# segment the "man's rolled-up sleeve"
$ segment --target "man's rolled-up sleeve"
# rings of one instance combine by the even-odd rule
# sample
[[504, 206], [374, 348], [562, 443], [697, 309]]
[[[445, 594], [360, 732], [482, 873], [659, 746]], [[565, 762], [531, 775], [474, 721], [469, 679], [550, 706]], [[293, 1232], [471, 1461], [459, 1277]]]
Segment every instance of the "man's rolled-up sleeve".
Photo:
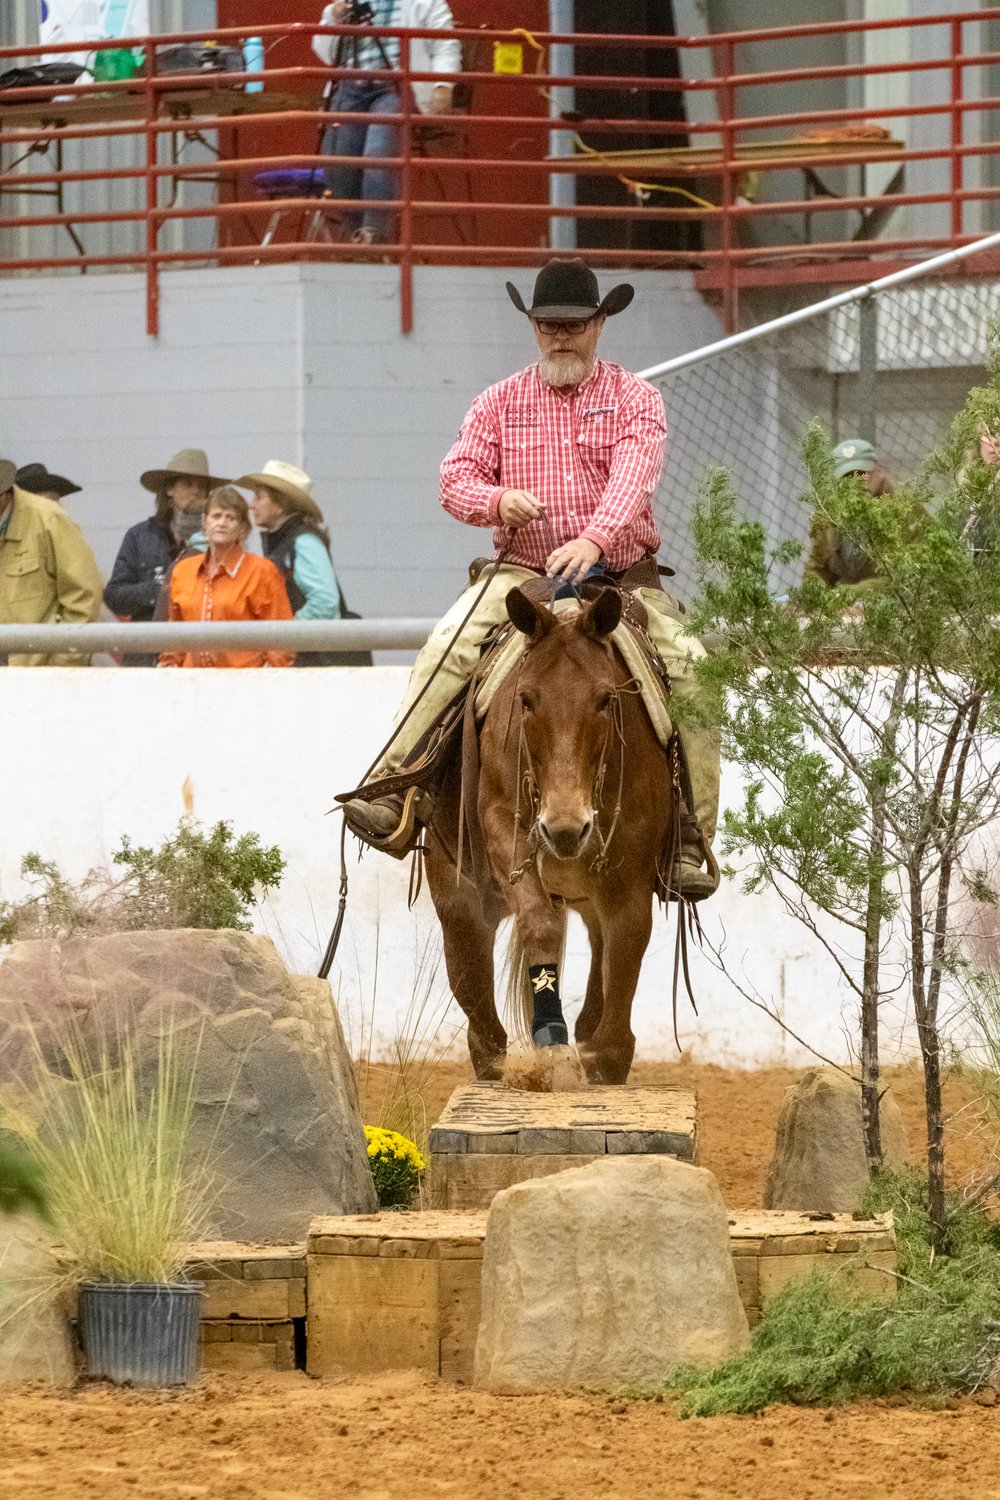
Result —
[[596, 511], [581, 535], [607, 552], [621, 531], [632, 525], [647, 507], [659, 484], [667, 436], [666, 420], [662, 398], [657, 390], [643, 394], [623, 416], [615, 444], [607, 484]]
[[442, 463], [440, 474], [440, 499], [443, 506], [453, 517], [467, 524], [485, 527], [499, 525], [499, 503], [505, 489], [498, 483], [501, 464], [501, 431], [498, 415], [485, 395], [478, 398], [468, 412], [456, 441]]
[[[446, 35], [439, 38], [429, 39], [428, 44], [432, 71], [436, 74], [453, 75], [459, 73], [462, 67], [462, 46], [458, 38]], [[431, 0], [426, 21], [426, 26], [448, 31], [454, 26], [453, 14], [445, 0]]]

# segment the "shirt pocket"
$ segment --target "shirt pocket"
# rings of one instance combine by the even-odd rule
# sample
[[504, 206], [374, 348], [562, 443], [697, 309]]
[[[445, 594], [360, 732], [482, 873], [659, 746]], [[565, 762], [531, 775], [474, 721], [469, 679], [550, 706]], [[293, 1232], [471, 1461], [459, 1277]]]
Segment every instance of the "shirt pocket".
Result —
[[545, 440], [541, 433], [529, 432], [506, 439], [502, 448], [500, 472], [500, 483], [503, 488], [532, 490], [541, 483], [543, 475], [543, 454]]
[[577, 436], [577, 445], [581, 459], [597, 464], [605, 468], [610, 466], [615, 440], [616, 421], [613, 413], [607, 416], [583, 421]]
[[39, 623], [46, 607], [51, 590], [48, 578], [37, 557], [23, 556], [4, 559], [0, 566], [0, 598], [4, 615], [9, 623]]

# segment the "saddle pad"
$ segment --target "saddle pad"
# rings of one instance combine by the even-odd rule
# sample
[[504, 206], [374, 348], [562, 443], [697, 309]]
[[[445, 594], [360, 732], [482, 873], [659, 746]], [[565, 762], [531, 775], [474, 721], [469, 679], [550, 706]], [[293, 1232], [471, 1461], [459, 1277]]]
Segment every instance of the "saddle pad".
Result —
[[[666, 749], [673, 734], [673, 727], [662, 687], [627, 625], [621, 622], [610, 636], [629, 671], [640, 685], [642, 699], [657, 737]], [[527, 644], [527, 636], [515, 629], [500, 646], [489, 666], [488, 674], [477, 692], [475, 707], [477, 721], [483, 720], [499, 688], [522, 656]], [[558, 614], [579, 613], [580, 605], [576, 599], [566, 599], [549, 606]]]

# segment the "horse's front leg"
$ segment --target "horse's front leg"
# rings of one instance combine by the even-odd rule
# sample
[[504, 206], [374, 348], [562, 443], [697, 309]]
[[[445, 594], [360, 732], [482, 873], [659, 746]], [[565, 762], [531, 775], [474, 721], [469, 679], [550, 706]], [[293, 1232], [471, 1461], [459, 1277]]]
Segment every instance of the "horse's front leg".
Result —
[[453, 995], [468, 1019], [468, 1047], [477, 1080], [499, 1080], [508, 1038], [497, 1014], [494, 992], [494, 945], [498, 920], [490, 902], [485, 903], [472, 883], [466, 879], [456, 881], [454, 865], [442, 857], [433, 846], [427, 857], [426, 871], [433, 901], [442, 927], [444, 955], [449, 982]]
[[649, 886], [636, 886], [616, 891], [614, 901], [603, 903], [598, 913], [603, 939], [603, 1010], [599, 1021], [585, 1046], [581, 1046], [581, 1059], [591, 1081], [609, 1084], [625, 1084], [634, 1054], [635, 1040], [631, 1025], [632, 1004], [652, 926], [652, 903]]

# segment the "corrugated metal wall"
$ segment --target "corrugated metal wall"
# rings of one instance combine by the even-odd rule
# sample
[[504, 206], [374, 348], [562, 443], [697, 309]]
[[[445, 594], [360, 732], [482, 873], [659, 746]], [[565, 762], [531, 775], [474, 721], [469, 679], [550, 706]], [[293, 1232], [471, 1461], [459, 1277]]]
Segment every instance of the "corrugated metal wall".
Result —
[[[96, 181], [65, 185], [64, 211], [115, 212], [142, 209], [146, 200], [143, 180]], [[63, 169], [96, 171], [144, 164], [146, 150], [140, 137], [65, 143]], [[216, 0], [150, 0], [152, 31], [164, 33], [208, 29], [216, 25]], [[0, 232], [0, 256], [5, 259], [44, 258], [69, 254], [73, 248], [65, 230], [57, 227]], [[78, 232], [89, 254], [129, 254], [144, 245], [144, 229], [140, 224], [96, 225], [82, 226]], [[32, 0], [0, 0], [0, 42], [4, 45], [34, 45], [38, 39], [37, 7]], [[212, 243], [215, 225], [209, 221], [165, 228], [161, 238], [161, 248], [196, 247]], [[28, 215], [57, 211], [54, 198], [21, 195], [16, 198], [3, 197], [5, 211]], [[209, 184], [187, 184], [180, 190], [177, 201], [191, 206], [210, 201], [213, 190]], [[188, 164], [211, 159], [201, 144], [186, 145], [183, 158]], [[54, 156], [35, 155], [20, 167], [25, 173], [45, 170], [42, 162], [54, 163]], [[169, 146], [165, 138], [161, 144], [161, 160], [168, 160]], [[7, 164], [15, 153], [9, 146], [2, 151]]]

